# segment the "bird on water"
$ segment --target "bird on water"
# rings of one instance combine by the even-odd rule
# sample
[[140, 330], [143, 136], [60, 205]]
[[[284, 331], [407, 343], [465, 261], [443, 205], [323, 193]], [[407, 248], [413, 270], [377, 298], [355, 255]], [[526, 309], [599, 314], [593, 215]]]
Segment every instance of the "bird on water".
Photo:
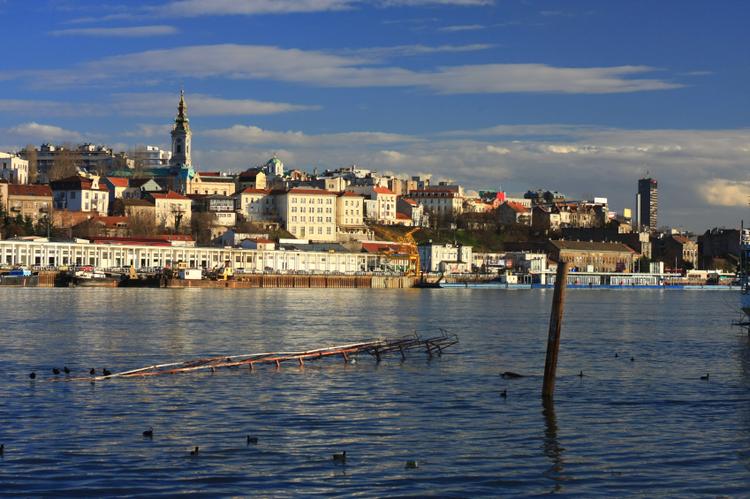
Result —
[[31, 372], [29, 375], [30, 380], [31, 379], [35, 379], [36, 378], [36, 374], [35, 372]]
[[105, 368], [103, 368], [102, 371], [103, 375], [106, 376], [110, 376], [112, 374], [111, 371], [110, 371]]
[[3, 456], [4, 454], [4, 444], [0, 444], [0, 456]]
[[346, 451], [341, 452], [343, 453], [337, 453], [333, 454], [332, 459], [334, 462], [339, 463], [345, 463], [346, 461]]
[[66, 375], [71, 373], [70, 369], [66, 366], [64, 366], [63, 371]]
[[705, 376], [701, 376], [700, 379], [703, 380], [709, 380], [709, 375], [711, 374], [707, 373], [706, 374]]
[[149, 427], [149, 429], [142, 432], [143, 437], [149, 438], [153, 438], [153, 427]]
[[190, 455], [193, 456], [194, 456], [198, 455], [199, 451], [199, 447], [197, 446], [193, 449], [195, 450], [190, 451]]
[[90, 375], [94, 376], [96, 373], [95, 369], [93, 368], [91, 368], [89, 372]]
[[633, 362], [635, 361], [634, 357], [631, 356], [630, 361]]
[[578, 375], [578, 377], [582, 378], [583, 376], [584, 378], [584, 374], [582, 370], [581, 370]]
[[405, 468], [408, 469], [415, 469], [419, 467], [418, 462], [419, 461], [413, 460], [408, 460], [410, 461], [406, 461]]
[[256, 437], [252, 437], [248, 435], [247, 434], [246, 440], [246, 444], [248, 445], [253, 444], [257, 444], [258, 442], [258, 438]]
[[503, 398], [507, 398], [507, 389], [503, 390], [500, 394], [500, 397]]
[[53, 368], [52, 371], [54, 375], [59, 375], [61, 371], [57, 368]]

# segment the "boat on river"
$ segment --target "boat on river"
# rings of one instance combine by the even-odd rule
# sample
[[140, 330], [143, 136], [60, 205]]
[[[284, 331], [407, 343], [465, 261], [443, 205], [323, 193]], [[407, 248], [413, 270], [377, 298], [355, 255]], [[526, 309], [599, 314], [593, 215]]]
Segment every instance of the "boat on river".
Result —
[[122, 276], [118, 274], [107, 274], [95, 269], [87, 268], [85, 269], [75, 271], [70, 282], [72, 286], [89, 287], [117, 287], [122, 279]]

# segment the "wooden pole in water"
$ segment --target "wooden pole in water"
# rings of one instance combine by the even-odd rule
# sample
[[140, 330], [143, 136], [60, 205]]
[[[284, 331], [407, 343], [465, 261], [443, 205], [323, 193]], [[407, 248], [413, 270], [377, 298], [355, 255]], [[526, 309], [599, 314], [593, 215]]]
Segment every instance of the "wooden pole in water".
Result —
[[542, 395], [543, 399], [549, 399], [553, 398], [561, 332], [568, 271], [568, 263], [559, 261], [557, 269], [550, 320]]

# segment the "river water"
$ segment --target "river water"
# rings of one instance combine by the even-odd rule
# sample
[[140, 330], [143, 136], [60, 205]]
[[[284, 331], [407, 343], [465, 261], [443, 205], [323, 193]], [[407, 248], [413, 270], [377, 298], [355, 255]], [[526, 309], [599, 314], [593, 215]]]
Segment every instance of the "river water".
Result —
[[[0, 461], [0, 496], [155, 496], [189, 492], [210, 497], [229, 495], [298, 496], [533, 496], [554, 493], [575, 496], [694, 496], [750, 494], [750, 340], [730, 323], [738, 318], [735, 292], [570, 290], [568, 295], [554, 407], [542, 408], [540, 396], [552, 291], [459, 289], [427, 290], [295, 289], [208, 290], [124, 289], [0, 289], [0, 442], [6, 446]], [[443, 357], [430, 360], [415, 351], [402, 363], [398, 356], [377, 363], [362, 356], [353, 365], [330, 359], [300, 367], [233, 369], [139, 379], [51, 383], [51, 368], [65, 365], [81, 376], [92, 367], [114, 371], [205, 356], [313, 348], [385, 335], [393, 336], [441, 326], [458, 335], [461, 342]], [[505, 370], [528, 375], [508, 381], [498, 375]], [[334, 463], [330, 455], [346, 450], [346, 465]], [[153, 426], [154, 439], [143, 439], [142, 431]], [[258, 437], [257, 445], [246, 445], [246, 434]], [[405, 469], [406, 460], [417, 460], [418, 469]], [[188, 452], [199, 445], [198, 457]]]

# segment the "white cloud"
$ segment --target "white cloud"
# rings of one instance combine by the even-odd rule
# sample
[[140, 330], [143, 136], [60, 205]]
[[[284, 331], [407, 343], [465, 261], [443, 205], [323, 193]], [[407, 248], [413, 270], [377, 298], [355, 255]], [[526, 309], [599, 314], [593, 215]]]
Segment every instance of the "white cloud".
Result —
[[173, 125], [165, 124], [144, 124], [142, 123], [137, 125], [134, 130], [126, 131], [121, 134], [125, 137], [149, 138], [162, 139], [169, 137]]
[[379, 7], [409, 7], [432, 6], [458, 6], [471, 7], [492, 5], [495, 0], [174, 0], [162, 6], [151, 9], [152, 14], [170, 17], [186, 17], [209, 16], [305, 13], [347, 10], [357, 8], [367, 4]]
[[[168, 117], [175, 112], [177, 104], [177, 93], [118, 93], [103, 102], [67, 102], [42, 100], [0, 99], [0, 112], [12, 114], [67, 117], [123, 115], [128, 116], [157, 116]], [[322, 107], [315, 105], [304, 105], [281, 102], [261, 101], [250, 99], [228, 99], [202, 94], [187, 94], [187, 100], [190, 116], [230, 116], [267, 115], [290, 112], [318, 110]]]
[[125, 81], [129, 77], [138, 82], [145, 75], [167, 74], [174, 77], [252, 79], [261, 79], [301, 83], [327, 87], [419, 87], [442, 93], [493, 93], [526, 92], [565, 93], [620, 93], [677, 88], [681, 85], [654, 78], [641, 78], [633, 77], [653, 72], [653, 68], [645, 66], [587, 67], [556, 67], [543, 64], [485, 64], [441, 67], [417, 71], [395, 66], [372, 66], [365, 58], [340, 56], [324, 52], [251, 45], [222, 44], [218, 45], [190, 46], [141, 52], [106, 58], [83, 64], [71, 70], [48, 71], [33, 73], [47, 84], [85, 84], [96, 80]]
[[177, 0], [155, 8], [153, 13], [169, 17], [195, 17], [208, 15], [215, 16], [302, 13], [343, 10], [351, 8], [354, 2], [350, 0]]
[[47, 141], [52, 142], [81, 141], [84, 137], [81, 133], [52, 125], [41, 124], [34, 122], [29, 122], [6, 129], [5, 132], [10, 137], [25, 143], [28, 142], [43, 142]]
[[484, 25], [474, 24], [469, 25], [453, 25], [441, 27], [436, 30], [444, 32], [458, 32], [473, 31], [482, 30], [486, 28]]
[[510, 153], [511, 151], [509, 148], [505, 147], [501, 147], [493, 145], [492, 146], [491, 144], [486, 146], [486, 151], [493, 154], [502, 155], [506, 155]]
[[163, 25], [150, 25], [146, 26], [115, 27], [97, 28], [81, 28], [67, 29], [51, 31], [49, 34], [55, 36], [81, 36], [104, 37], [143, 37], [160, 36], [177, 34], [179, 30], [173, 26]]
[[415, 137], [397, 134], [380, 132], [347, 132], [311, 135], [298, 131], [277, 131], [265, 130], [257, 126], [235, 125], [230, 128], [207, 130], [202, 135], [226, 141], [241, 144], [279, 144], [287, 146], [297, 145], [312, 146], [330, 145], [335, 146], [357, 144], [361, 145], [370, 144], [381, 144], [418, 141]]
[[360, 49], [353, 49], [342, 51], [342, 55], [355, 55], [366, 59], [370, 61], [378, 61], [393, 57], [415, 56], [438, 53], [457, 53], [487, 50], [495, 46], [491, 44], [442, 45], [436, 46], [418, 45], [407, 45], [384, 47], [375, 47]]
[[[226, 99], [203, 94], [194, 94], [186, 93], [189, 116], [231, 116], [254, 115], [267, 115], [290, 112], [319, 110], [321, 106], [313, 105], [303, 105], [280, 102], [261, 101], [250, 99]], [[176, 94], [164, 93], [121, 93], [113, 96], [117, 110], [122, 114], [139, 116], [168, 115], [175, 111], [177, 103]]]
[[705, 201], [712, 205], [730, 207], [730, 206], [747, 207], [750, 202], [750, 181], [738, 181], [722, 179], [713, 179], [708, 182], [704, 189], [700, 191]]

